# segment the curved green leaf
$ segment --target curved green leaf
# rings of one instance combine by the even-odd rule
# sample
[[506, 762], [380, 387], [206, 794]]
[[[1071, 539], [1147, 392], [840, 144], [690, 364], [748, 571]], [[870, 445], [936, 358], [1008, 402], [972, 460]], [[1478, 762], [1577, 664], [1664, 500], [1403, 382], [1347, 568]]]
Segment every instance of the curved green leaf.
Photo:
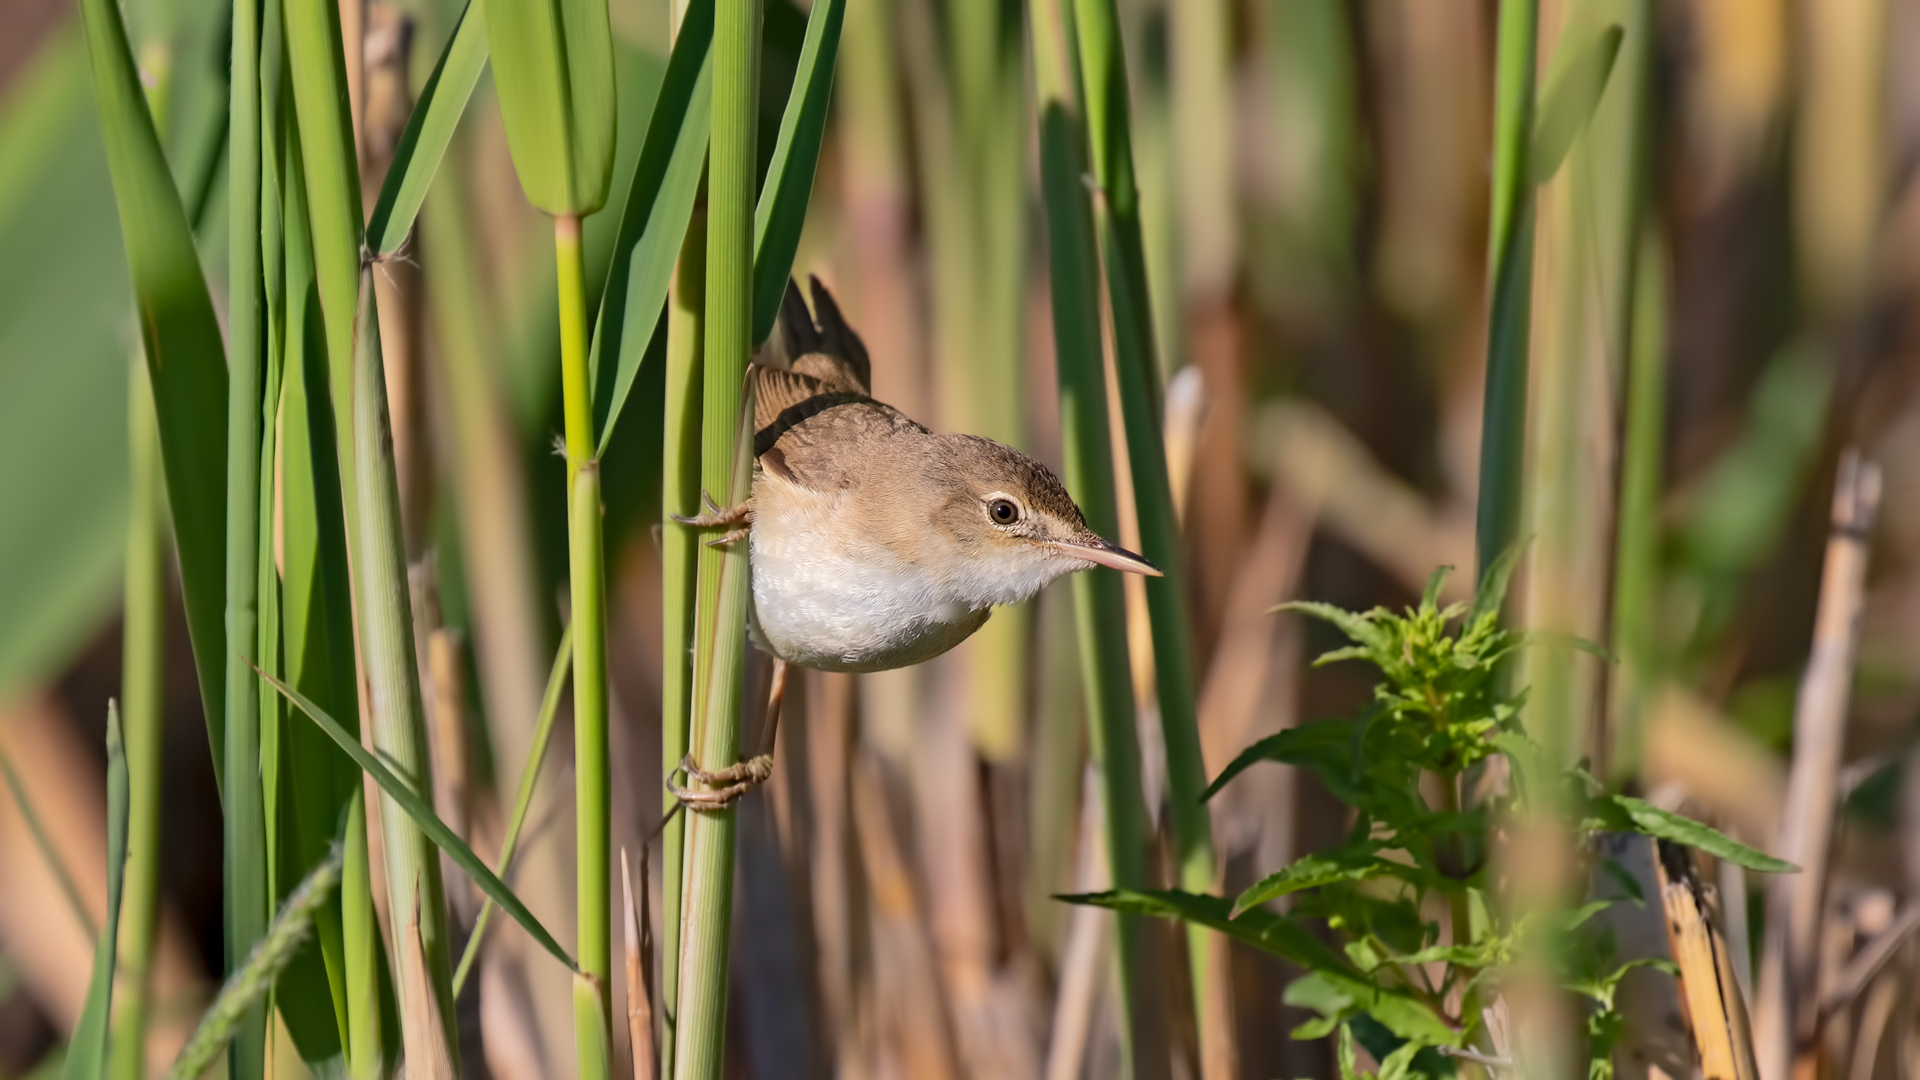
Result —
[[845, 10], [845, 0], [819, 0], [812, 7], [794, 81], [783, 116], [774, 154], [757, 203], [755, 217], [753, 343], [763, 343], [772, 331], [802, 234], [830, 103], [837, 52]]
[[473, 12], [469, 2], [416, 103], [392, 158], [367, 230], [366, 243], [375, 256], [389, 256], [406, 242], [436, 171], [489, 57], [485, 17]]
[[607, 0], [491, 0], [485, 5], [497, 95], [516, 172], [529, 203], [551, 215], [588, 215], [604, 206], [610, 184], [616, 144], [616, 88]]
[[[605, 452], [661, 314], [706, 165], [711, 113], [713, 0], [696, 0], [687, 10], [668, 63], [626, 197], [589, 356], [589, 381], [594, 390], [595, 429], [600, 433], [596, 455]], [[615, 357], [614, 369], [604, 370], [605, 356]]]
[[1230, 916], [1237, 919], [1250, 910], [1271, 900], [1296, 892], [1344, 881], [1362, 880], [1382, 872], [1386, 865], [1375, 854], [1378, 845], [1368, 843], [1328, 852], [1309, 854], [1278, 870], [1242, 892], [1234, 902]]
[[[1529, 161], [1534, 182], [1539, 185], [1551, 179], [1598, 108], [1624, 35], [1620, 25], [1607, 25], [1567, 55], [1569, 59], [1549, 74], [1548, 84], [1542, 96], [1529, 151]], [[1562, 51], [1575, 48], [1573, 42], [1563, 42]]]
[[1228, 783], [1251, 765], [1264, 761], [1306, 764], [1309, 758], [1333, 750], [1343, 750], [1348, 747], [1353, 731], [1353, 721], [1342, 718], [1315, 721], [1287, 729], [1258, 741], [1235, 758], [1206, 789], [1201, 801], [1208, 801]]
[[224, 744], [224, 610], [226, 437], [224, 427], [208, 419], [225, 415], [228, 395], [224, 345], [187, 219], [150, 115], [117, 6], [110, 0], [83, 0], [82, 12], [99, 113], [151, 378], [190, 635], [218, 779], [225, 777], [218, 748]]
[[316, 723], [345, 752], [399, 805], [429, 838], [472, 878], [485, 894], [507, 911], [543, 947], [571, 971], [579, 971], [572, 960], [524, 905], [448, 826], [437, 817], [429, 805], [334, 719], [307, 698], [284, 683], [262, 672], [260, 676]]
[[1801, 868], [1791, 863], [1768, 855], [1733, 839], [1703, 823], [1660, 808], [1643, 800], [1623, 795], [1609, 795], [1594, 800], [1593, 809], [1607, 828], [1644, 835], [1685, 845], [1751, 870], [1769, 873], [1797, 873]]
[[1056, 897], [1065, 902], [1102, 907], [1121, 912], [1171, 918], [1201, 924], [1320, 975], [1334, 989], [1402, 1038], [1421, 1040], [1430, 1045], [1458, 1045], [1459, 1035], [1440, 1017], [1411, 995], [1373, 985], [1344, 957], [1295, 920], [1256, 908], [1235, 919], [1230, 914], [1232, 903], [1224, 898], [1169, 890], [1114, 890], [1102, 893]]

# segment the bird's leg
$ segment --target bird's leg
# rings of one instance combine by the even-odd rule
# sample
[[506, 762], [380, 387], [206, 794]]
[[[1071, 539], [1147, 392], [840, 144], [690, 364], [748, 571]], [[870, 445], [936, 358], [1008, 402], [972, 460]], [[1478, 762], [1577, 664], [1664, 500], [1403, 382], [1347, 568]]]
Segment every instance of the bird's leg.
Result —
[[778, 722], [785, 694], [787, 663], [775, 658], [773, 668], [763, 734], [763, 752], [745, 761], [711, 771], [701, 769], [689, 754], [680, 764], [690, 781], [703, 785], [704, 791], [680, 786], [669, 779], [666, 786], [674, 796], [692, 811], [711, 812], [730, 807], [739, 797], [771, 778]]

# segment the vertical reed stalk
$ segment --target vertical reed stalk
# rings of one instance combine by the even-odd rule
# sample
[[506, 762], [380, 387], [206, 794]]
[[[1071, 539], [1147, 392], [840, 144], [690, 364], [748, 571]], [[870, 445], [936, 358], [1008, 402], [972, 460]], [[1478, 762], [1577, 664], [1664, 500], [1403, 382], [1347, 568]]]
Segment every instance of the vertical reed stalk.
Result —
[[[1115, 331], [1115, 363], [1143, 553], [1160, 567], [1164, 576], [1146, 581], [1179, 883], [1187, 892], [1204, 893], [1214, 889], [1215, 870], [1208, 812], [1199, 799], [1206, 785], [1195, 711], [1195, 681], [1178, 520], [1173, 503], [1161, 430], [1158, 367], [1130, 135], [1126, 65], [1114, 0], [1075, 0], [1075, 26], [1092, 165], [1100, 194], [1097, 204]], [[1207, 1001], [1209, 990], [1219, 984], [1210, 975], [1209, 931], [1190, 923], [1187, 944], [1198, 1025], [1205, 1045], [1207, 1029], [1222, 1022], [1228, 1003]]]
[[570, 499], [570, 578], [574, 656], [573, 699], [576, 762], [577, 914], [576, 962], [603, 992], [588, 995], [575, 988], [576, 1032], [581, 1076], [592, 1076], [598, 1060], [588, 1048], [607, 1043], [611, 1015], [605, 988], [610, 977], [610, 814], [605, 656], [604, 578], [598, 462], [592, 458], [595, 444], [588, 366], [588, 342], [579, 215], [565, 214], [555, 216], [564, 422]]
[[[417, 794], [430, 799], [432, 788], [402, 538], [377, 315], [369, 281], [360, 282], [361, 310], [353, 376], [353, 458], [358, 469], [355, 578], [361, 647], [375, 750]], [[402, 1042], [409, 1062], [429, 1062], [446, 1053], [457, 1072], [459, 1064], [450, 982], [449, 940], [439, 855], [433, 844], [392, 797], [382, 794], [381, 813], [391, 941], [405, 943], [409, 934], [419, 934], [424, 965], [397, 964], [398, 1000], [426, 1000], [408, 981], [422, 977], [431, 979], [438, 1024], [410, 1009], [403, 1016]]]
[[1490, 304], [1476, 528], [1478, 575], [1484, 575], [1501, 553], [1517, 539], [1523, 474], [1534, 232], [1534, 186], [1527, 154], [1533, 131], [1538, 0], [1500, 0], [1497, 43], [1492, 191], [1489, 221], [1488, 261]]
[[[1067, 484], [1091, 527], [1104, 536], [1116, 535], [1117, 515], [1100, 319], [1098, 251], [1086, 185], [1085, 132], [1072, 87], [1068, 0], [1039, 0], [1029, 7], [1039, 111], [1041, 167], [1046, 217], [1064, 465]], [[1106, 859], [1115, 888], [1149, 888], [1145, 867], [1147, 818], [1142, 800], [1127, 639], [1113, 630], [1125, 624], [1125, 603], [1118, 571], [1098, 568], [1075, 575], [1072, 583], [1091, 754], [1095, 766]], [[1130, 1076], [1164, 1075], [1167, 1056], [1164, 1025], [1142, 966], [1143, 917], [1118, 913], [1113, 919], [1122, 1048]]]
[[[706, 213], [696, 206], [682, 246], [669, 303], [664, 425], [662, 569], [663, 656], [662, 681], [662, 768], [674, 770], [689, 751], [693, 695], [690, 664], [694, 627], [696, 570], [700, 536], [673, 518], [699, 513], [702, 388], [701, 351], [704, 328], [706, 264]], [[663, 895], [660, 1006], [663, 1021], [659, 1074], [671, 1076], [676, 1044], [686, 816], [676, 814], [664, 827], [662, 839]], [[675, 799], [667, 792], [662, 813], [672, 812]]]
[[[260, 87], [261, 5], [259, 0], [238, 0], [232, 7], [231, 77], [229, 107], [229, 369], [227, 409], [225, 735], [224, 875], [225, 963], [229, 972], [237, 970], [264, 932], [269, 913], [260, 763], [259, 691], [252, 663], [256, 649], [259, 554], [259, 459], [264, 328], [262, 318]], [[229, 1055], [233, 1077], [256, 1077], [263, 1074], [267, 1022], [263, 1006], [255, 1004], [240, 1024]]]
[[[751, 284], [755, 201], [755, 116], [761, 0], [718, 0], [713, 43], [714, 78], [709, 168], [709, 205], [704, 333], [701, 478], [704, 488], [729, 506], [747, 498], [752, 444], [738, 437], [743, 410], [751, 410], [744, 394], [752, 326]], [[685, 874], [689, 875], [683, 911], [674, 1075], [678, 1080], [717, 1080], [722, 1075], [736, 810], [694, 814], [687, 824]], [[748, 564], [747, 544], [737, 543], [721, 548], [702, 547], [699, 552], [694, 677], [696, 723], [690, 740], [702, 768], [722, 768], [737, 761], [742, 699]]]
[[163, 625], [166, 583], [162, 474], [150, 379], [143, 359], [136, 355], [130, 369], [129, 416], [130, 489], [123, 622], [123, 671], [121, 703], [129, 778], [129, 839], [118, 963], [124, 982], [112, 1055], [115, 1080], [138, 1080], [145, 1072], [144, 1051], [149, 1014], [156, 927], [164, 672]]
[[1643, 713], [1655, 679], [1655, 592], [1658, 581], [1659, 510], [1665, 414], [1665, 277], [1657, 233], [1645, 223], [1652, 125], [1651, 86], [1654, 22], [1653, 0], [1634, 0], [1628, 6], [1630, 21], [1616, 65], [1626, 99], [1619, 148], [1627, 159], [1615, 167], [1627, 200], [1617, 238], [1618, 273], [1609, 281], [1607, 331], [1617, 354], [1615, 368], [1624, 377], [1624, 425], [1617, 499], [1612, 623], [1614, 650], [1620, 661], [1613, 673], [1612, 736], [1607, 755], [1607, 771], [1617, 780], [1638, 774]]

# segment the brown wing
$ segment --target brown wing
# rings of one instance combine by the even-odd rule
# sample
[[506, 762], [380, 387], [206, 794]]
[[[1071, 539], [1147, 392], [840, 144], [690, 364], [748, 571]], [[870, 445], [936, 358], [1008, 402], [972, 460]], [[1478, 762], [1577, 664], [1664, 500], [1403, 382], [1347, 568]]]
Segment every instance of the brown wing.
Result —
[[853, 472], [864, 465], [864, 454], [849, 448], [873, 445], [870, 439], [904, 431], [925, 432], [923, 428], [889, 406], [876, 402], [860, 392], [838, 388], [802, 373], [754, 365], [751, 370], [755, 391], [755, 453], [761, 466], [787, 480], [815, 490], [831, 490], [849, 482]]

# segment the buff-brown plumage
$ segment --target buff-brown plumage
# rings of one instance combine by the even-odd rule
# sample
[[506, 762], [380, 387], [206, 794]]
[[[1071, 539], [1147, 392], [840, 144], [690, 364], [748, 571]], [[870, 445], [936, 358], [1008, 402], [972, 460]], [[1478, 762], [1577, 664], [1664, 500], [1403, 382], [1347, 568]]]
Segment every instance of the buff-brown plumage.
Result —
[[750, 534], [754, 637], [781, 660], [832, 670], [872, 671], [918, 663], [953, 647], [984, 623], [993, 607], [1023, 601], [1059, 575], [1101, 564], [1139, 573], [1158, 573], [1142, 558], [1117, 548], [1093, 532], [1057, 478], [1039, 462], [1003, 444], [968, 435], [935, 433], [869, 396], [867, 352], [825, 289], [814, 281], [814, 314], [791, 286], [782, 309], [781, 334], [791, 366], [753, 366], [756, 439]]

